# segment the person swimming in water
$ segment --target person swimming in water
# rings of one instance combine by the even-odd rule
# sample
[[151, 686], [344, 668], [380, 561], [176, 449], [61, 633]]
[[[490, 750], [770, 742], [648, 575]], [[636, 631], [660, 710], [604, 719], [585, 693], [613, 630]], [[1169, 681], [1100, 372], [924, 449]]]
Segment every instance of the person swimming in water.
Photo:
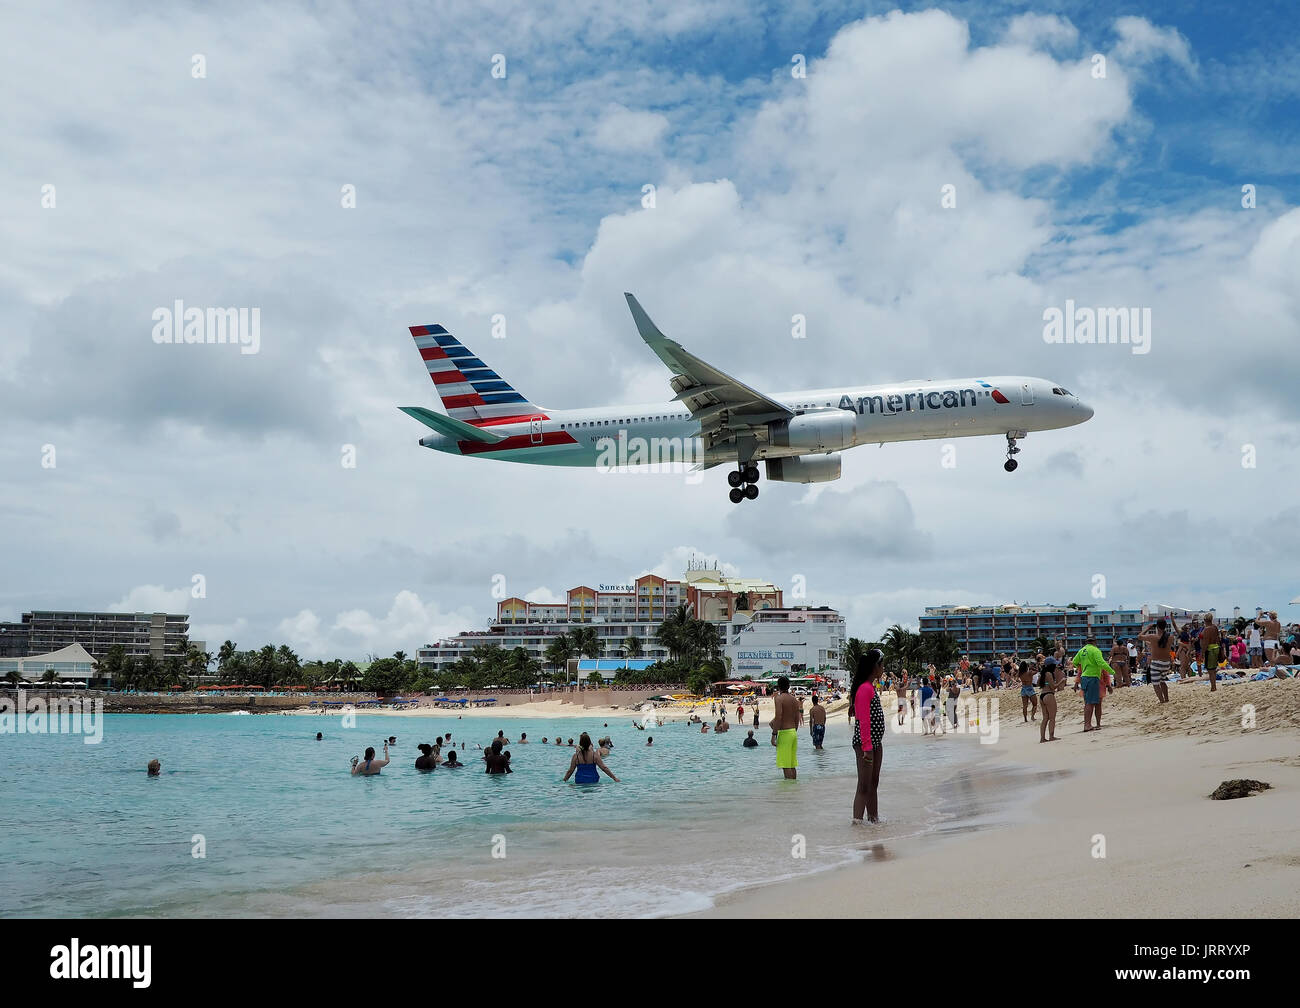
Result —
[[431, 771], [437, 768], [437, 760], [435, 755], [433, 746], [426, 744], [419, 744], [417, 747], [422, 754], [415, 761], [415, 769], [423, 771]]
[[355, 776], [359, 774], [365, 776], [378, 775], [384, 766], [388, 765], [389, 761], [388, 750], [388, 744], [386, 741], [383, 746], [384, 756], [382, 760], [376, 759], [374, 747], [368, 747], [365, 751], [365, 761], [363, 765], [358, 758], [354, 756], [352, 762], [351, 774]]
[[492, 743], [489, 750], [484, 758], [486, 773], [492, 775], [513, 773], [509, 765], [509, 755], [503, 753], [503, 746], [500, 739], [496, 739]]
[[598, 752], [593, 748], [590, 736], [584, 732], [579, 739], [579, 746], [573, 755], [569, 769], [562, 781], [567, 782], [576, 773], [575, 783], [585, 784], [596, 783], [599, 779], [598, 770], [603, 772], [615, 782], [620, 782], [604, 763]]
[[147, 769], [148, 776], [153, 777], [160, 776], [161, 770], [161, 764], [159, 760], [154, 759], [149, 762]]
[[447, 758], [442, 765], [444, 769], [460, 768], [466, 765], [458, 760], [456, 750], [452, 749], [448, 754]]
[[323, 734], [320, 732], [318, 732], [315, 737], [317, 741], [319, 741], [323, 740]]

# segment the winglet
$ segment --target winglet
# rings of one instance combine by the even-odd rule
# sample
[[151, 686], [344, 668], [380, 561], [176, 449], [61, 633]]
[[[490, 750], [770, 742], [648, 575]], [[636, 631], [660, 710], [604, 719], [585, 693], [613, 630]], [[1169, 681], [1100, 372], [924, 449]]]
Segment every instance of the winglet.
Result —
[[660, 346], [666, 338], [643, 309], [633, 294], [625, 292], [625, 297], [637, 328], [643, 339], [652, 347]]

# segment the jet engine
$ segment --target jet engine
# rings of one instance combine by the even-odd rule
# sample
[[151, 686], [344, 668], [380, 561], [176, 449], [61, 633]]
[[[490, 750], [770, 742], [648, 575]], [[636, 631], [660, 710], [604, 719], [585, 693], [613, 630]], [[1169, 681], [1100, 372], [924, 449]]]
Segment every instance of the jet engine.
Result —
[[774, 421], [770, 426], [770, 443], [774, 446], [785, 448], [802, 449], [810, 452], [842, 450], [854, 446], [855, 415], [847, 410], [836, 409], [796, 416], [788, 420]]
[[769, 459], [765, 461], [767, 480], [797, 483], [827, 482], [839, 479], [841, 475], [841, 456], [837, 453]]

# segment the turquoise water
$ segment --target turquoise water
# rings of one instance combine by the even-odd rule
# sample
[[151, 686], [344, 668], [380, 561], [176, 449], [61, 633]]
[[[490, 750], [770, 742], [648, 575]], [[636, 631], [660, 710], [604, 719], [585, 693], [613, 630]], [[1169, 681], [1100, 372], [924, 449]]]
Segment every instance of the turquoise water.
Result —
[[[714, 737], [677, 722], [644, 733], [623, 720], [486, 719], [360, 716], [349, 730], [335, 717], [200, 715], [108, 715], [99, 746], [68, 735], [0, 735], [0, 859], [0, 913], [9, 916], [271, 916], [672, 914], [707, 907], [714, 896], [740, 886], [832, 867], [862, 857], [863, 829], [848, 826], [854, 763], [844, 722], [832, 722], [822, 754], [801, 736], [799, 782], [782, 781], [763, 729], [758, 749], [743, 749], [744, 729]], [[937, 827], [934, 791], [976, 747], [971, 739], [887, 741], [880, 801], [888, 822], [875, 835], [903, 839]], [[615, 747], [607, 763], [624, 783], [561, 784], [572, 750], [540, 745], [541, 736], [577, 737], [582, 730], [613, 736]], [[464, 770], [415, 771], [416, 746], [448, 731], [466, 744]], [[510, 746], [514, 774], [485, 776], [474, 742], [487, 744], [500, 728], [513, 740], [524, 730], [536, 743]], [[389, 735], [399, 736], [390, 765], [378, 777], [351, 778], [350, 758]], [[144, 768], [151, 758], [162, 760], [162, 777], [149, 779]], [[197, 834], [203, 838], [205, 857], [193, 857]]]

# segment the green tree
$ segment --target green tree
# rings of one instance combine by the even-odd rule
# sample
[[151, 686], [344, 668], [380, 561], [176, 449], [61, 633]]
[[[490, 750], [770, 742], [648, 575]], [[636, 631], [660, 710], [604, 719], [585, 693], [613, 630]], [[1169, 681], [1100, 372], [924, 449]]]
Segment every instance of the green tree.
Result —
[[59, 681], [59, 677], [56, 671], [52, 668], [47, 668], [40, 679], [47, 686], [52, 686]]
[[378, 659], [371, 663], [362, 677], [361, 683], [365, 690], [383, 694], [398, 694], [406, 687], [407, 673], [404, 663], [392, 658]]
[[602, 688], [604, 685], [604, 679], [602, 675], [599, 671], [592, 671], [587, 679], [587, 684], [589, 688]]
[[594, 659], [601, 657], [603, 649], [600, 639], [594, 627], [586, 626], [581, 626], [574, 630], [572, 637], [574, 647], [580, 655]]
[[639, 637], [630, 635], [624, 639], [621, 649], [625, 657], [629, 659], [637, 659], [641, 657], [643, 653], [642, 643]]
[[16, 670], [13, 670], [5, 674], [5, 679], [11, 686], [16, 688], [21, 680], [21, 678]]
[[160, 677], [160, 672], [157, 661], [151, 653], [140, 657], [135, 664], [137, 688], [148, 691], [156, 688]]
[[278, 659], [275, 645], [267, 644], [256, 652], [256, 657], [252, 663], [253, 683], [268, 688], [276, 683], [278, 672]]
[[912, 657], [915, 652], [915, 646], [911, 632], [897, 623], [887, 629], [883, 641], [883, 651], [886, 664], [895, 669], [906, 668], [909, 664], [913, 664]]
[[691, 646], [689, 635], [689, 629], [692, 617], [686, 605], [679, 605], [658, 627], [655, 634], [656, 641], [668, 651], [670, 659], [675, 659], [690, 653]]
[[280, 645], [275, 651], [276, 659], [275, 663], [276, 673], [275, 683], [279, 684], [292, 685], [298, 683], [301, 665], [299, 657], [286, 645]]
[[125, 657], [125, 649], [119, 644], [114, 644], [109, 649], [104, 659], [102, 669], [102, 674], [116, 685], [121, 673]]
[[225, 670], [228, 662], [237, 650], [236, 645], [228, 639], [220, 646], [217, 656], [218, 670], [218, 675], [224, 677]]
[[[558, 680], [563, 679], [567, 680], [567, 663], [575, 654], [572, 639], [569, 635], [563, 633], [556, 636], [547, 646], [544, 651], [544, 659], [547, 665], [554, 670], [553, 678]], [[566, 675], [560, 675], [563, 671]]]
[[924, 659], [934, 664], [940, 671], [944, 671], [955, 664], [960, 655], [960, 648], [954, 636], [947, 631], [919, 634], [924, 644]]

